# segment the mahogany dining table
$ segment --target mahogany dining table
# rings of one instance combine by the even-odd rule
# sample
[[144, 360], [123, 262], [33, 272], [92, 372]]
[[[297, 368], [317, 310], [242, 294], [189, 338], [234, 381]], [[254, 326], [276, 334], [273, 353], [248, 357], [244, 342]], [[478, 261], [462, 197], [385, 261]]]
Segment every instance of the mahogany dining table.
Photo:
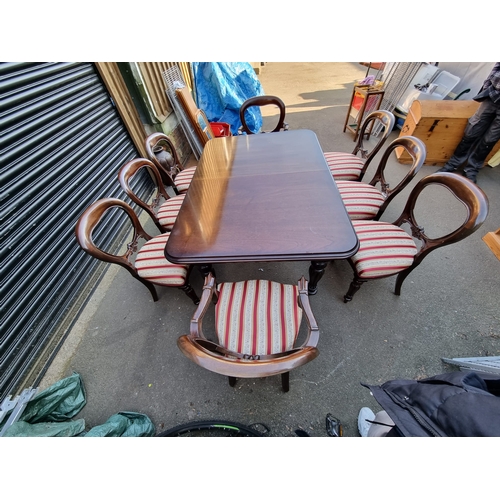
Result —
[[359, 242], [315, 134], [312, 130], [291, 130], [280, 132], [214, 138], [207, 142], [165, 248], [165, 257], [173, 263], [198, 265], [205, 276], [212, 270], [212, 265], [219, 263], [283, 261], [310, 261], [308, 293], [314, 295], [329, 260], [349, 258], [358, 250]]

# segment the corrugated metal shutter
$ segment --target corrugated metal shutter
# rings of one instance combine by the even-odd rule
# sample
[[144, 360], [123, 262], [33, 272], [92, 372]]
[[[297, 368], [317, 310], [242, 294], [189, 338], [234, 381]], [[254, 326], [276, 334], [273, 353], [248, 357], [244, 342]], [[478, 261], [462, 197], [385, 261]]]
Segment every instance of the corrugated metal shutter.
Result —
[[[1, 293], [0, 374], [0, 399], [18, 389], [21, 382], [26, 382], [58, 347], [61, 340], [61, 324], [67, 324], [75, 314], [75, 304], [82, 304], [82, 294], [89, 295], [88, 282], [104, 266], [81, 250], [75, 240], [74, 227], [80, 215], [91, 202], [104, 197], [118, 197], [130, 203], [118, 184], [117, 173], [121, 165], [138, 154], [93, 64], [81, 63], [0, 63], [0, 116], [2, 132], [0, 137], [1, 175], [0, 224]], [[98, 236], [104, 248], [115, 248], [123, 235], [122, 216], [111, 215]], [[152, 191], [151, 182], [146, 175], [138, 184], [143, 195]]]

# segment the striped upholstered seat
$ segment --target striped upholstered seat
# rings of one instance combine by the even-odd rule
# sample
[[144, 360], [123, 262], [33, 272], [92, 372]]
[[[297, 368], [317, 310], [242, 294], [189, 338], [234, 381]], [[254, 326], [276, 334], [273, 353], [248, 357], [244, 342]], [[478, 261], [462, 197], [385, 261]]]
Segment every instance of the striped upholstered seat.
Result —
[[175, 178], [174, 181], [177, 191], [181, 194], [186, 193], [188, 189], [194, 175], [196, 168], [196, 166], [190, 167], [183, 170], [178, 173]]
[[374, 186], [363, 182], [349, 181], [336, 181], [337, 186], [347, 211], [352, 220], [366, 220], [375, 219], [381, 207], [384, 203], [386, 199], [380, 191]]
[[[75, 230], [76, 239], [84, 251], [97, 259], [124, 267], [132, 276], [148, 288], [154, 301], [159, 300], [155, 285], [180, 288], [195, 304], [199, 304], [199, 299], [189, 282], [189, 276], [190, 266], [173, 264], [167, 261], [164, 255], [164, 251], [170, 232], [152, 238], [143, 228], [133, 208], [122, 200], [113, 198], [105, 198], [98, 200], [88, 207], [78, 220]], [[125, 252], [111, 253], [100, 248], [93, 240], [94, 229], [101, 223], [102, 217], [110, 210], [122, 210], [134, 230], [128, 233], [131, 237], [127, 242]], [[143, 166], [142, 161], [147, 162], [146, 166], [151, 166], [153, 173], [159, 176], [156, 166], [147, 160], [138, 158], [126, 169], [121, 172], [120, 179], [126, 188], [128, 184], [126, 173], [135, 173], [133, 167]], [[139, 243], [145, 239], [143, 246], [139, 250]], [[147, 204], [142, 205], [149, 208]]]
[[362, 279], [379, 278], [395, 274], [410, 267], [413, 263], [418, 250], [414, 241], [404, 230], [391, 224], [377, 221], [353, 221], [353, 225], [360, 243], [359, 251], [350, 259], [355, 267], [357, 275]]
[[188, 272], [188, 266], [170, 263], [164, 256], [164, 250], [169, 238], [170, 232], [154, 237], [146, 242], [138, 252], [135, 261], [135, 266], [140, 277], [155, 284], [163, 286], [184, 286]]
[[[400, 295], [403, 282], [412, 271], [418, 266], [429, 253], [441, 247], [455, 243], [471, 234], [481, 226], [488, 214], [488, 202], [484, 192], [466, 179], [452, 173], [434, 173], [421, 178], [411, 192], [402, 212], [393, 224], [373, 220], [364, 221], [356, 220], [352, 221], [360, 244], [358, 251], [349, 261], [354, 271], [354, 275], [348, 290], [344, 296], [344, 302], [350, 302], [365, 281], [397, 275], [394, 294]], [[449, 191], [467, 208], [463, 212], [462, 224], [446, 234], [439, 230], [431, 237], [417, 221], [415, 209], [419, 195], [432, 185], [439, 190]], [[434, 215], [436, 223], [435, 230], [446, 215], [447, 202], [443, 202], [440, 208], [445, 209], [444, 213], [439, 208]], [[423, 163], [423, 158], [417, 151], [415, 156], [420, 157], [418, 164]], [[400, 228], [403, 224], [408, 232]]]
[[160, 225], [171, 232], [185, 197], [185, 193], [177, 196], [170, 198], [165, 202], [161, 206], [158, 211], [157, 215]]
[[335, 180], [339, 180], [358, 181], [360, 178], [361, 172], [366, 161], [367, 160], [350, 153], [336, 152], [325, 152], [324, 155], [326, 161]]
[[218, 288], [220, 293], [216, 308], [216, 328], [219, 343], [227, 349], [241, 354], [256, 355], [265, 355], [285, 352], [293, 348], [299, 329], [302, 316], [302, 310], [298, 304], [298, 287], [265, 280], [251, 280], [241, 282], [220, 284]]

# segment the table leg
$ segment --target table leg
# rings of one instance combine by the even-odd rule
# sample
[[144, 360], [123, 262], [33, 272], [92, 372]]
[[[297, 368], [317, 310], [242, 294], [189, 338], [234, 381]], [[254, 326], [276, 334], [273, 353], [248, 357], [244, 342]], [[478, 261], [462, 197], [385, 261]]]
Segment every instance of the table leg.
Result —
[[213, 268], [212, 264], [199, 264], [198, 267], [204, 279], [205, 278], [207, 277], [209, 273], [212, 273], [214, 277], [215, 276], [215, 272]]
[[308, 295], [315, 295], [317, 292], [317, 286], [319, 281], [322, 277], [325, 271], [325, 269], [328, 263], [327, 261], [311, 261], [311, 265], [309, 268], [309, 272]]

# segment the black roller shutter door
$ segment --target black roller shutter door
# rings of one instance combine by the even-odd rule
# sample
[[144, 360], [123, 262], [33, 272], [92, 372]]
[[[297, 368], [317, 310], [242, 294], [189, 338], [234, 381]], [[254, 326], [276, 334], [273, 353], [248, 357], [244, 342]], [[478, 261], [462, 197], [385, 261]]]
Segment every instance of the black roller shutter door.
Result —
[[[0, 400], [20, 389], [19, 385], [40, 372], [60, 344], [61, 326], [77, 314], [75, 308], [90, 292], [88, 284], [104, 268], [100, 263], [83, 252], [75, 241], [74, 230], [76, 222], [87, 206], [101, 197], [118, 197], [130, 203], [118, 184], [117, 173], [121, 165], [138, 154], [93, 64], [85, 63], [0, 63], [0, 155], [1, 194], [0, 205], [1, 318], [0, 347]], [[106, 249], [116, 248], [124, 234], [123, 216], [112, 213], [101, 228], [98, 239]], [[152, 190], [151, 181], [144, 176], [139, 183], [139, 188], [144, 196]]]

